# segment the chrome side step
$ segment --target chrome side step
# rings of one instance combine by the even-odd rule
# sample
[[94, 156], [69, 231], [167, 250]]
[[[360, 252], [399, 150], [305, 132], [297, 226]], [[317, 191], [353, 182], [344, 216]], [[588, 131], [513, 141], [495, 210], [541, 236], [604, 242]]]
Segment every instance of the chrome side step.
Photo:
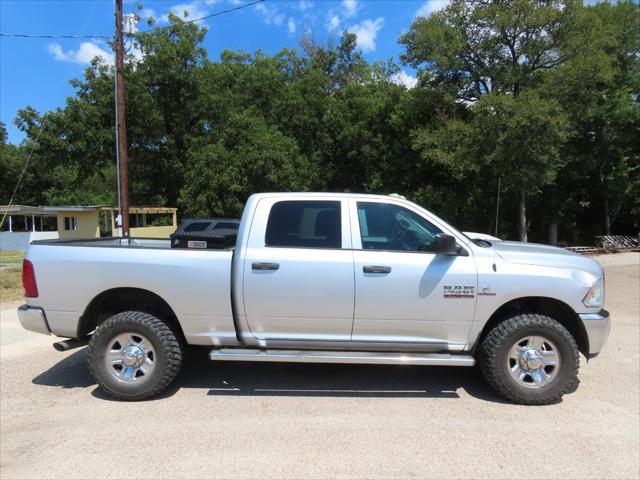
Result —
[[420, 365], [449, 366], [462, 366], [473, 367], [476, 359], [469, 355], [458, 355], [434, 353], [368, 352], [334, 351], [292, 350], [228, 349], [214, 349], [209, 353], [210, 360], [221, 361], [259, 361], [282, 362], [321, 363], [367, 364]]

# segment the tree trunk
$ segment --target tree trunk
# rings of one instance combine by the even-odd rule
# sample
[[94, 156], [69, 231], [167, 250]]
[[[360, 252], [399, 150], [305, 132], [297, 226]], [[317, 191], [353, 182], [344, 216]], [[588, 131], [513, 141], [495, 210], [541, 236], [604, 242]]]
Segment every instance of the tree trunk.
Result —
[[523, 242], [527, 242], [527, 232], [526, 209], [526, 194], [524, 190], [522, 190], [520, 199], [519, 208], [519, 240]]
[[557, 222], [553, 221], [549, 226], [549, 236], [548, 240], [550, 245], [554, 245], [554, 246], [558, 244], [558, 226]]
[[604, 201], [605, 226], [605, 235], [610, 236], [611, 234], [611, 218], [609, 208], [609, 200], [608, 196], [605, 196]]

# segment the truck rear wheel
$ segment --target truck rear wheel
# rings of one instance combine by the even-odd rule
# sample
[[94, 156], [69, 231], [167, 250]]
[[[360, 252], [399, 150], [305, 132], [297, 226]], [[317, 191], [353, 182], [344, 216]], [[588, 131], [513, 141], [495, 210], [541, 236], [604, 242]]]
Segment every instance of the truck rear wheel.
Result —
[[560, 400], [565, 393], [572, 391], [577, 383], [577, 376], [579, 368], [579, 351], [575, 340], [566, 328], [552, 318], [537, 314], [521, 314], [508, 319], [494, 327], [482, 341], [480, 355], [480, 367], [488, 383], [500, 394], [515, 403], [533, 405], [542, 405], [554, 403]]
[[183, 352], [177, 336], [166, 323], [151, 314], [135, 311], [129, 311], [116, 314], [98, 326], [90, 341], [88, 351], [88, 360], [89, 370], [96, 382], [111, 396], [117, 399], [133, 401], [148, 399], [157, 395], [170, 385], [177, 375], [182, 363]]

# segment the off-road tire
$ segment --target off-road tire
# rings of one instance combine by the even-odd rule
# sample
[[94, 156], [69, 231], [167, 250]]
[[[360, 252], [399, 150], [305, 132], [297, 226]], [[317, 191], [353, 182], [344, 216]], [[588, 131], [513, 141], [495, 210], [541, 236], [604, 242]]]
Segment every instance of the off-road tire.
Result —
[[[536, 314], [521, 314], [505, 320], [493, 328], [482, 341], [479, 354], [479, 361], [481, 370], [486, 380], [497, 393], [509, 400], [518, 404], [535, 405], [545, 405], [558, 402], [564, 394], [575, 390], [578, 382], [577, 376], [579, 368], [579, 350], [574, 338], [566, 328], [558, 322], [547, 316]], [[537, 335], [545, 337], [554, 342], [558, 349], [561, 360], [558, 374], [552, 382], [535, 389], [523, 387], [516, 382], [509, 373], [507, 356], [512, 345], [521, 338], [530, 335]]]
[[[146, 400], [156, 396], [166, 389], [175, 379], [180, 369], [183, 359], [183, 348], [177, 334], [162, 320], [150, 314], [137, 311], [127, 311], [116, 314], [98, 326], [90, 341], [88, 348], [88, 367], [91, 374], [100, 387], [112, 397], [119, 400], [130, 401]], [[156, 365], [148, 378], [138, 384], [125, 384], [117, 382], [105, 368], [104, 356], [110, 341], [117, 335], [125, 332], [132, 332], [141, 334], [149, 340], [154, 348]]]

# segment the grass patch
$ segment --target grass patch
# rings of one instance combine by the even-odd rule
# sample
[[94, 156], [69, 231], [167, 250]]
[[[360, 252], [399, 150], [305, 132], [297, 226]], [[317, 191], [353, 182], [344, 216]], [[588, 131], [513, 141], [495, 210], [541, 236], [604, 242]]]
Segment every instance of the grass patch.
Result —
[[18, 250], [17, 251], [11, 250], [0, 250], [0, 262], [5, 264], [10, 263], [20, 264], [23, 260], [25, 252]]
[[0, 270], [0, 301], [8, 301], [20, 299], [24, 297], [24, 294], [22, 286], [22, 270], [19, 268], [8, 268]]

